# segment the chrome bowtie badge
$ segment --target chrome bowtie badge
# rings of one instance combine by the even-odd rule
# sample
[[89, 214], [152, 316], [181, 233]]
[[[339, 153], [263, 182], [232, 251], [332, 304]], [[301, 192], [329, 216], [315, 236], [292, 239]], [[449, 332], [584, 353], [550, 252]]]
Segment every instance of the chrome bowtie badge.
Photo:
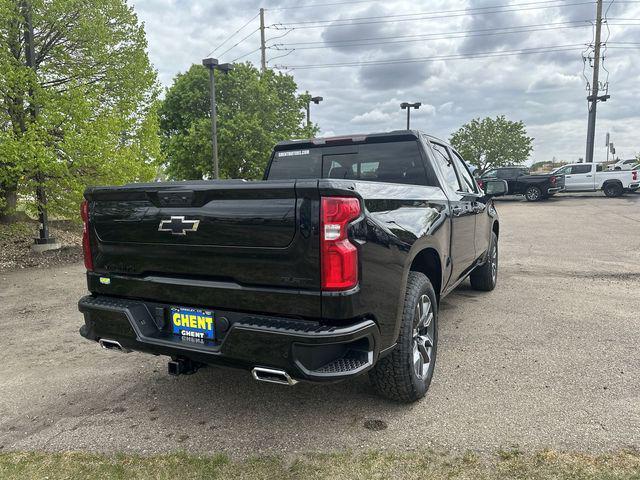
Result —
[[197, 231], [199, 224], [200, 220], [186, 220], [184, 216], [172, 216], [167, 220], [161, 220], [157, 231], [166, 232], [171, 232], [172, 235], [186, 235], [187, 232], [193, 232]]

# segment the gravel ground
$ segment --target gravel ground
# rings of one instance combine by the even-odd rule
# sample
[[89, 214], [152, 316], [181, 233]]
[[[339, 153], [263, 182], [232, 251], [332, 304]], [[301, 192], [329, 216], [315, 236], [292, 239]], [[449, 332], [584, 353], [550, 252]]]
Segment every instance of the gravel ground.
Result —
[[640, 446], [640, 194], [617, 199], [574, 194], [534, 205], [517, 200], [499, 200], [501, 220], [501, 262], [498, 288], [489, 294], [472, 291], [466, 283], [442, 302], [439, 353], [434, 380], [426, 398], [413, 405], [398, 405], [376, 397], [365, 377], [329, 386], [299, 384], [291, 388], [254, 382], [248, 372], [210, 368], [192, 376], [168, 377], [165, 358], [103, 351], [77, 334], [82, 321], [75, 304], [86, 290], [82, 264], [0, 272], [0, 304], [2, 308], [0, 347], [0, 449], [123, 451], [147, 453], [181, 450], [196, 452], [224, 452], [234, 455], [376, 449], [407, 450], [429, 447], [437, 449], [491, 451], [499, 448], [554, 449], [597, 452]]
[[68, 221], [50, 221], [50, 233], [63, 248], [53, 251], [47, 251], [43, 253], [33, 253], [30, 248], [38, 234], [38, 223], [34, 221], [22, 221], [12, 225], [6, 225], [0, 224], [0, 274], [5, 271], [30, 267], [46, 267], [74, 263], [82, 260], [82, 226]]

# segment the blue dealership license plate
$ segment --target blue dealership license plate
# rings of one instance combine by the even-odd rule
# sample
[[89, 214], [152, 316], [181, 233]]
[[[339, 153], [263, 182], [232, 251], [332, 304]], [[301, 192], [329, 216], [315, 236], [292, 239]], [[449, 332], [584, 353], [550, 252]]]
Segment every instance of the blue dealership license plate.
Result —
[[173, 333], [185, 337], [200, 339], [214, 339], [215, 335], [214, 316], [212, 311], [183, 307], [171, 307], [171, 318], [173, 329]]

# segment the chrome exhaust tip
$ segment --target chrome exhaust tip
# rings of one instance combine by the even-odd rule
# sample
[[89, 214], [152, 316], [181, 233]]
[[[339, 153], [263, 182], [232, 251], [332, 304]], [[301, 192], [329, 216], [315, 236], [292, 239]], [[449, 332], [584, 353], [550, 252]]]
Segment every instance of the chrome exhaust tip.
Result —
[[252, 375], [255, 380], [265, 382], [292, 386], [299, 382], [292, 378], [291, 378], [289, 374], [282, 370], [259, 367], [254, 367], [252, 370]]
[[129, 353], [132, 351], [128, 349], [123, 347], [122, 347], [120, 343], [114, 340], [104, 339], [99, 339], [98, 343], [103, 349], [108, 350], [117, 351], [123, 353]]

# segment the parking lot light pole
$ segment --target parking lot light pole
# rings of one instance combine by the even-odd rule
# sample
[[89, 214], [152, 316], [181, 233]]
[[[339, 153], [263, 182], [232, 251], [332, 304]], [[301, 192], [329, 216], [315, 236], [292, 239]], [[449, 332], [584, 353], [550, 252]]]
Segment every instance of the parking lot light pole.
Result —
[[217, 143], [217, 115], [215, 89], [215, 79], [214, 70], [219, 70], [224, 73], [228, 73], [233, 68], [231, 64], [219, 64], [218, 60], [214, 58], [207, 58], [202, 61], [203, 66], [209, 69], [210, 83], [211, 118], [212, 151], [212, 173], [214, 179], [219, 179], [219, 173], [218, 150]]
[[421, 106], [421, 102], [417, 102], [413, 103], [404, 102], [400, 105], [402, 110], [406, 109], [407, 111], [407, 118], [406, 129], [409, 130], [410, 128], [410, 114], [411, 108], [413, 108], [417, 110]]
[[311, 123], [310, 116], [310, 103], [312, 102], [317, 105], [318, 104], [322, 101], [323, 101], [323, 97], [319, 96], [314, 96], [316, 97], [308, 97], [306, 104], [307, 123], [307, 127], [310, 127]]

